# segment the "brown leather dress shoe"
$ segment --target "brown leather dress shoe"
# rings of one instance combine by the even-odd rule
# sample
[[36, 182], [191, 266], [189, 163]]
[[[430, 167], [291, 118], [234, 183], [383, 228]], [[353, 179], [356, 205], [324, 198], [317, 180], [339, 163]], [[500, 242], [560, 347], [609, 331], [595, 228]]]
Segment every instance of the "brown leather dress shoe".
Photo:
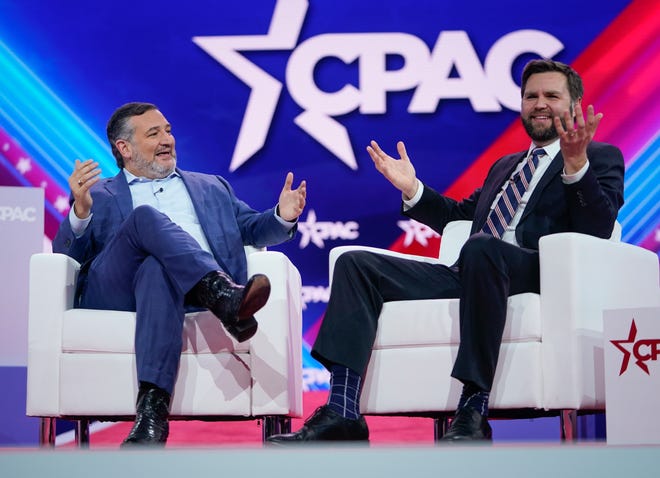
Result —
[[284, 445], [312, 441], [368, 441], [369, 435], [369, 431], [365, 419], [361, 416], [357, 419], [351, 419], [345, 418], [330, 409], [325, 405], [316, 409], [313, 415], [308, 419], [300, 430], [293, 433], [274, 435], [266, 439], [269, 444]]
[[157, 387], [153, 387], [140, 394], [137, 401], [135, 422], [132, 429], [127, 437], [121, 444], [122, 448], [130, 446], [141, 445], [145, 445], [164, 446], [166, 442], [169, 432], [169, 425], [168, 420], [169, 412], [170, 394]]
[[256, 333], [258, 324], [254, 317], [255, 313], [265, 305], [270, 295], [270, 282], [267, 276], [261, 274], [257, 274], [251, 277], [245, 286], [236, 285], [228, 275], [221, 271], [213, 271], [203, 277], [186, 296], [186, 300], [193, 305], [205, 307], [212, 311], [220, 320], [227, 331], [239, 342], [246, 341]]
[[439, 440], [446, 442], [466, 441], [475, 440], [492, 441], [492, 430], [486, 417], [473, 408], [466, 406], [457, 411], [446, 434]]

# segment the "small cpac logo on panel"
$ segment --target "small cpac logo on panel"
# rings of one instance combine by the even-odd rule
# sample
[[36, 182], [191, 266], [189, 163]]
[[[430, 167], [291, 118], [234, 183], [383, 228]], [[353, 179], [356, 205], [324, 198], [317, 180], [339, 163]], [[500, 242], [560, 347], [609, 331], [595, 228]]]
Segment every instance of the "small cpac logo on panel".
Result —
[[22, 208], [17, 206], [16, 207], [10, 206], [0, 206], [0, 221], [8, 221], [33, 222], [37, 220], [36, 213], [36, 209], [33, 207]]
[[637, 327], [633, 318], [631, 325], [629, 334], [627, 339], [615, 340], [610, 341], [615, 347], [623, 353], [623, 358], [619, 374], [622, 375], [628, 368], [631, 356], [634, 356], [636, 365], [650, 376], [649, 368], [646, 362], [650, 360], [656, 361], [660, 353], [660, 338], [652, 339], [644, 339], [636, 340], [637, 334]]

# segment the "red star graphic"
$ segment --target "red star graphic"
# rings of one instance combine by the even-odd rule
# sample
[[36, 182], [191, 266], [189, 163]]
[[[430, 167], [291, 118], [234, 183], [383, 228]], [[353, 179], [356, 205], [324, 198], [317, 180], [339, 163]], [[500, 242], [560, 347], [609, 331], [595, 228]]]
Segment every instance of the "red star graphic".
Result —
[[[621, 375], [627, 370], [632, 352], [625, 348], [622, 344], [630, 344], [634, 345], [636, 337], [637, 331], [637, 327], [633, 318], [631, 325], [629, 333], [628, 339], [624, 340], [611, 340], [610, 342], [616, 347], [624, 354], [619, 375]], [[638, 360], [636, 363], [642, 370], [649, 374], [648, 366], [642, 361]]]

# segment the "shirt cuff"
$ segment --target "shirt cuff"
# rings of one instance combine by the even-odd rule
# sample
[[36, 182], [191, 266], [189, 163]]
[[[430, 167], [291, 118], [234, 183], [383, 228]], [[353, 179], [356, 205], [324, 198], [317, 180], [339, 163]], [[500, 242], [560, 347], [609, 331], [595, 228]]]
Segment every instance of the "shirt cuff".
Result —
[[561, 177], [564, 184], [573, 184], [581, 180], [584, 175], [585, 175], [587, 170], [589, 166], [589, 162], [587, 158], [587, 161], [583, 167], [577, 172], [573, 174], [565, 174], [565, 171], [562, 171]]
[[418, 203], [421, 198], [423, 193], [424, 187], [423, 183], [417, 178], [417, 182], [418, 186], [415, 194], [412, 198], [408, 199], [403, 198], [403, 194], [402, 193], [403, 209], [405, 212], [412, 208]]
[[292, 222], [284, 220], [284, 219], [279, 216], [279, 204], [275, 209], [274, 214], [277, 221], [286, 228], [290, 231], [296, 224], [297, 222], [297, 218], [296, 220]]
[[76, 216], [74, 211], [74, 207], [72, 206], [69, 213], [69, 220], [71, 227], [72, 231], [77, 239], [82, 236], [90, 222], [93, 215], [92, 212], [86, 219], [81, 219]]

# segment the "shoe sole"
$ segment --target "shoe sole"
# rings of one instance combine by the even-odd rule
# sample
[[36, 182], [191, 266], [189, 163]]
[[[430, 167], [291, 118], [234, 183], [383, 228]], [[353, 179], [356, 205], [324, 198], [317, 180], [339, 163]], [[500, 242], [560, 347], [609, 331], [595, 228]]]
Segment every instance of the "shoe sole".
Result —
[[250, 317], [239, 321], [233, 325], [225, 327], [228, 333], [232, 335], [236, 341], [243, 342], [249, 339], [254, 336], [257, 331], [258, 327], [258, 323], [254, 317]]
[[257, 274], [250, 278], [245, 287], [244, 295], [237, 314], [238, 318], [237, 322], [224, 327], [238, 342], [243, 342], [255, 335], [258, 329], [258, 323], [254, 317], [254, 313], [261, 309], [266, 303], [269, 297], [271, 288], [269, 278], [262, 274]]
[[267, 276], [260, 274], [256, 274], [250, 278], [244, 289], [244, 294], [237, 314], [239, 322], [252, 319], [255, 313], [265, 305], [269, 297], [271, 289], [270, 282]]

